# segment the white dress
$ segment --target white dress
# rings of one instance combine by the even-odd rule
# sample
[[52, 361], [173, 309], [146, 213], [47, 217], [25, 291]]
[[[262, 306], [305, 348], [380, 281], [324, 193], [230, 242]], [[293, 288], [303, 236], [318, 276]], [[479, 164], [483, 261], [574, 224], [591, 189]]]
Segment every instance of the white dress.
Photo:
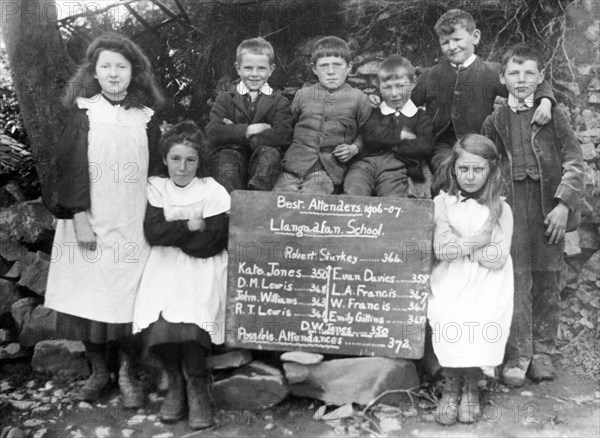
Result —
[[513, 307], [513, 268], [510, 253], [512, 230], [512, 213], [509, 205], [502, 201], [502, 212], [499, 222], [493, 230], [490, 244], [482, 251], [478, 251], [472, 262], [469, 257], [456, 258], [442, 256], [444, 245], [450, 245], [458, 239], [454, 229], [464, 238], [476, 235], [481, 229], [489, 215], [489, 208], [472, 199], [465, 200], [442, 192], [434, 199], [435, 207], [434, 219], [435, 223], [434, 250], [438, 259], [442, 258], [433, 269], [430, 283], [432, 292], [428, 305], [428, 318], [433, 331], [432, 340], [435, 353], [442, 367], [485, 367], [501, 365], [510, 329]]
[[[193, 323], [208, 332], [213, 343], [220, 344], [224, 343], [227, 266], [227, 253], [225, 249], [218, 254], [208, 258], [197, 258], [186, 254], [179, 248], [172, 246], [153, 246], [140, 285], [134, 312], [134, 332], [141, 331], [157, 320], [162, 311], [162, 317], [167, 321], [173, 323]], [[228, 212], [230, 208], [230, 197], [225, 188], [211, 178], [198, 179], [194, 178], [186, 187], [178, 187], [169, 178], [151, 177], [148, 182], [148, 201], [152, 206], [163, 209], [166, 221], [205, 218]]]
[[96, 251], [82, 250], [78, 245], [72, 220], [58, 220], [54, 240], [44, 305], [61, 312], [105, 323], [132, 323], [134, 301], [139, 282], [150, 250], [143, 233], [143, 222], [146, 205], [146, 190], [149, 154], [146, 127], [153, 114], [150, 108], [139, 109], [114, 106], [99, 95], [87, 99], [77, 98], [78, 108], [86, 109], [89, 120], [88, 151], [91, 208], [88, 212], [92, 228], [97, 238], [97, 247]]

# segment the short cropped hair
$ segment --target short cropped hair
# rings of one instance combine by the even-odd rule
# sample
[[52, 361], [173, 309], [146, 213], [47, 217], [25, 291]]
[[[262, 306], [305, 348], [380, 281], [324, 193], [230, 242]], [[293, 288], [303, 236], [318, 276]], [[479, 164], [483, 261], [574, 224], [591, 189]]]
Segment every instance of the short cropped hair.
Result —
[[256, 55], [267, 55], [270, 64], [274, 64], [274, 50], [271, 44], [263, 38], [257, 37], [258, 38], [247, 39], [241, 42], [237, 48], [236, 53], [236, 60], [239, 64], [242, 60], [243, 53], [250, 53]]
[[539, 72], [545, 69], [545, 62], [541, 52], [534, 47], [526, 44], [520, 43], [508, 49], [501, 61], [501, 75], [505, 72], [507, 64], [512, 61], [518, 64], [521, 64], [529, 60], [536, 62]]
[[333, 56], [343, 58], [347, 63], [351, 63], [351, 55], [348, 43], [339, 37], [331, 36], [327, 36], [317, 41], [313, 47], [311, 57], [311, 61], [314, 65], [317, 60], [324, 57]]
[[467, 32], [472, 33], [476, 28], [475, 20], [471, 14], [461, 9], [452, 9], [442, 15], [435, 24], [434, 29], [438, 36], [447, 35], [451, 34], [455, 31], [457, 26], [465, 28]]
[[412, 82], [414, 79], [415, 69], [409, 60], [399, 55], [391, 55], [382, 62], [379, 68], [378, 73], [378, 78], [380, 82], [388, 81], [394, 79], [398, 78], [398, 71], [403, 68]]

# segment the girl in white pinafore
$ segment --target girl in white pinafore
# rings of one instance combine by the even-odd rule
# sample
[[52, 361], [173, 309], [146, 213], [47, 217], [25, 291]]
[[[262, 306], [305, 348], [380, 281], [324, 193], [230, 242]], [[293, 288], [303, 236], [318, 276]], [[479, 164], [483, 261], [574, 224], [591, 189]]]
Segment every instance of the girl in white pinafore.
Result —
[[[432, 292], [428, 305], [428, 316], [432, 331], [432, 343], [445, 377], [444, 391], [435, 418], [440, 424], [452, 424], [457, 421], [471, 424], [480, 414], [477, 384], [478, 369], [501, 365], [510, 329], [513, 306], [513, 274], [510, 246], [513, 226], [511, 208], [499, 197], [504, 186], [500, 172], [498, 152], [492, 141], [480, 135], [471, 134], [458, 141], [443, 168], [448, 178], [449, 188], [447, 192], [442, 192], [434, 199], [435, 215], [434, 250], [438, 263], [433, 270], [430, 283]], [[461, 406], [457, 405], [462, 383]]]
[[148, 105], [159, 105], [163, 99], [152, 77], [149, 61], [134, 43], [119, 34], [109, 33], [97, 38], [88, 48], [84, 62], [68, 84], [63, 102], [70, 110], [58, 145], [57, 158], [58, 176], [48, 191], [55, 196], [44, 200], [58, 218], [44, 304], [57, 312], [57, 331], [60, 338], [84, 341], [93, 372], [79, 392], [78, 399], [93, 401], [110, 385], [110, 374], [107, 367], [106, 343], [113, 340], [120, 343], [120, 367], [118, 380], [125, 407], [140, 407], [144, 401], [142, 386], [130, 376], [135, 352], [131, 329], [136, 292], [150, 249], [143, 235], [143, 222], [146, 205], [146, 184], [151, 150], [158, 141], [159, 133], [158, 125], [152, 119], [154, 112]]
[[160, 419], [165, 422], [176, 422], [185, 415], [187, 404], [188, 422], [193, 429], [207, 428], [213, 424], [213, 407], [209, 396], [210, 376], [205, 363], [212, 344], [222, 344], [224, 340], [228, 221], [230, 197], [226, 189], [210, 177], [210, 160], [206, 140], [193, 122], [182, 122], [165, 133], [160, 142], [160, 149], [164, 164], [164, 176], [150, 177], [148, 188], [148, 202], [144, 224], [145, 235], [152, 248], [140, 285], [134, 312], [134, 330], [143, 330], [145, 342], [151, 353], [160, 359], [169, 377], [169, 388], [160, 411]]

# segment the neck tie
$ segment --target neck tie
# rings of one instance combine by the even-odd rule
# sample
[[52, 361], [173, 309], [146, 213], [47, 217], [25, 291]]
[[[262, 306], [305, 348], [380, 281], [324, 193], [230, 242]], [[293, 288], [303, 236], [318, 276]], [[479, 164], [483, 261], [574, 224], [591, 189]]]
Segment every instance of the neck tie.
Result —
[[251, 103], [252, 102], [256, 102], [259, 96], [259, 92], [257, 91], [249, 91], [249, 95]]

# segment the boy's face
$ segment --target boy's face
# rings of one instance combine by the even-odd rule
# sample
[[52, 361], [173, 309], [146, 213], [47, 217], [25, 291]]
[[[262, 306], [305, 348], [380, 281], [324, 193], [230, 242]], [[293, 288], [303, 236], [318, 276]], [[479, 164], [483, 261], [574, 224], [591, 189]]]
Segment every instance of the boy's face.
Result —
[[500, 74], [500, 82], [506, 86], [510, 94], [519, 100], [522, 101], [529, 96], [534, 93], [538, 85], [541, 84], [544, 78], [544, 71], [539, 69], [537, 62], [533, 60], [526, 60], [522, 63], [518, 63], [511, 59], [507, 63], [504, 72]]
[[459, 65], [463, 64], [475, 51], [475, 46], [480, 42], [480, 32], [477, 28], [470, 34], [463, 26], [458, 25], [454, 27], [454, 33], [439, 36], [440, 45], [442, 52], [451, 63]]
[[317, 59], [313, 67], [313, 71], [318, 77], [320, 83], [329, 90], [335, 90], [341, 87], [345, 82], [347, 76], [352, 67], [352, 63], [348, 64], [343, 58], [336, 56], [328, 56]]
[[401, 109], [408, 100], [414, 87], [414, 84], [404, 68], [400, 68], [395, 71], [396, 76], [386, 81], [381, 81], [379, 85], [382, 98], [388, 106], [397, 110]]
[[244, 52], [241, 57], [241, 61], [235, 63], [235, 67], [239, 76], [246, 87], [251, 91], [258, 91], [268, 80], [272, 74], [275, 68], [275, 64], [270, 64], [268, 56], [263, 54], [256, 54]]

